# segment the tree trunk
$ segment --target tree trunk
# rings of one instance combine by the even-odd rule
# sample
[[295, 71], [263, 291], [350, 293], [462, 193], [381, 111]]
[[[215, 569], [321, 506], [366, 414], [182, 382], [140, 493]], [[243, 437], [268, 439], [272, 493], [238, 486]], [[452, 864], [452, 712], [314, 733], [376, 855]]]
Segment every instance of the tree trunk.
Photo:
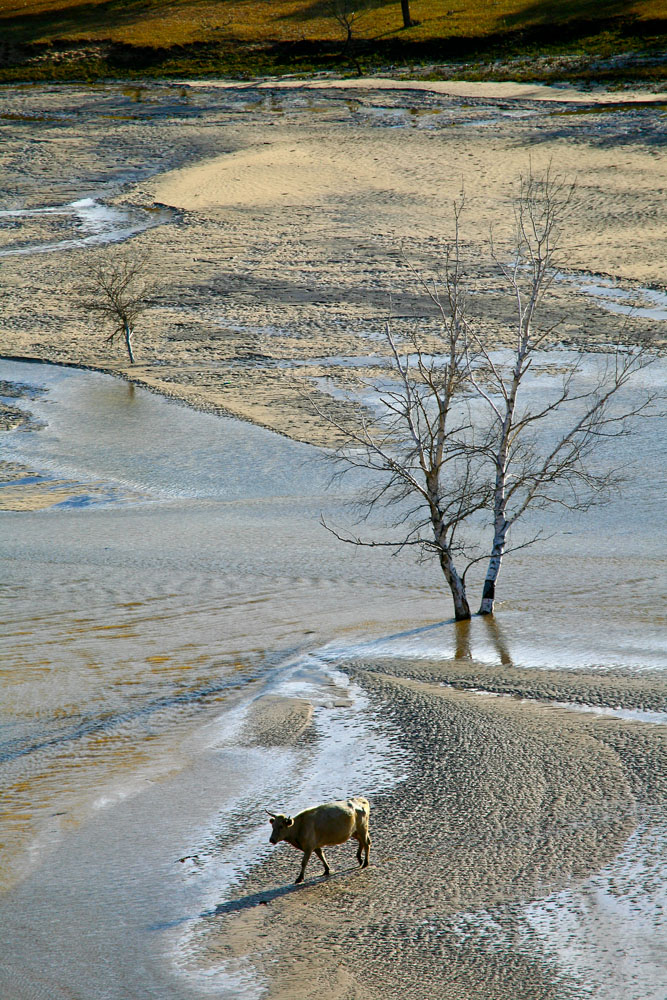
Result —
[[133, 331], [129, 324], [126, 321], [124, 324], [124, 336], [127, 350], [130, 362], [133, 364], [135, 359], [133, 354], [131, 341], [133, 333]]
[[401, 7], [403, 20], [403, 24], [404, 28], [410, 28], [413, 24], [410, 13], [410, 0], [401, 0]]
[[478, 613], [481, 615], [493, 614], [495, 597], [495, 586], [498, 576], [501, 567], [505, 544], [506, 530], [508, 530], [504, 524], [502, 530], [497, 530], [491, 554], [484, 584], [481, 605]]
[[441, 551], [440, 556], [440, 561], [441, 567], [451, 591], [454, 604], [455, 616], [455, 621], [461, 621], [471, 619], [471, 613], [466, 594], [465, 584], [454, 567], [450, 556], [446, 553]]
[[340, 54], [340, 58], [343, 58], [347, 53], [352, 44], [353, 40], [352, 26], [348, 23], [341, 22], [341, 26], [343, 27], [346, 32], [346, 37], [342, 48]]

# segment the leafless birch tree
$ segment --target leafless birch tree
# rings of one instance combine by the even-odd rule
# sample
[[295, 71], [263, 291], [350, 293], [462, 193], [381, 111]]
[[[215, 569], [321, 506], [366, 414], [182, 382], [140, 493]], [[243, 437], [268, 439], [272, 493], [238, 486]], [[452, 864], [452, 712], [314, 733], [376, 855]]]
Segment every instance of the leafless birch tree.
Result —
[[[492, 485], [493, 539], [479, 612], [484, 615], [493, 612], [496, 585], [511, 528], [531, 508], [544, 508], [555, 504], [579, 512], [607, 499], [611, 489], [622, 481], [616, 469], [594, 472], [592, 462], [605, 440], [629, 433], [631, 420], [649, 407], [653, 397], [645, 395], [635, 406], [625, 409], [614, 406], [617, 393], [643, 368], [655, 359], [645, 350], [625, 350], [620, 347], [609, 356], [594, 385], [580, 385], [581, 359], [570, 364], [557, 394], [535, 406], [521, 405], [525, 377], [553, 328], [538, 325], [540, 305], [556, 277], [561, 235], [574, 196], [574, 186], [553, 175], [550, 169], [542, 177], [522, 176], [515, 206], [514, 256], [507, 264], [492, 247], [492, 254], [515, 304], [515, 342], [509, 367], [498, 365], [471, 323], [466, 325], [468, 337], [483, 359], [478, 370], [471, 369], [471, 385], [489, 409], [490, 420], [485, 439], [476, 445], [485, 453]], [[539, 442], [540, 435], [558, 410], [560, 424], [565, 416], [569, 425], [547, 447]]]
[[118, 340], [124, 343], [130, 363], [134, 363], [133, 339], [136, 322], [142, 313], [148, 309], [155, 286], [148, 273], [148, 257], [127, 247], [116, 252], [113, 257], [85, 265], [82, 269], [79, 285], [81, 306], [86, 313], [101, 320], [108, 331], [106, 341], [112, 344]]
[[462, 530], [470, 518], [487, 508], [493, 497], [483, 475], [483, 452], [474, 447], [475, 432], [469, 407], [463, 405], [472, 376], [471, 369], [474, 360], [468, 345], [465, 290], [461, 275], [458, 230], [461, 205], [454, 205], [456, 239], [446, 261], [445, 301], [441, 299], [437, 285], [423, 284], [438, 310], [442, 337], [442, 353], [435, 356], [425, 350], [419, 332], [415, 329], [400, 352], [388, 323], [384, 330], [391, 353], [391, 377], [390, 387], [377, 390], [383, 419], [375, 422], [343, 422], [327, 416], [348, 441], [338, 452], [342, 473], [353, 467], [371, 470], [376, 481], [359, 500], [367, 512], [379, 505], [397, 509], [394, 527], [410, 525], [399, 542], [369, 542], [355, 536], [343, 536], [322, 521], [339, 539], [361, 545], [384, 546], [399, 550], [408, 546], [436, 556], [451, 591], [457, 621], [471, 618], [464, 574], [477, 559], [471, 555]]
[[[495, 590], [511, 529], [531, 509], [559, 505], [578, 512], [606, 499], [620, 478], [614, 468], [596, 471], [600, 447], [607, 439], [629, 433], [632, 419], [645, 412], [653, 400], [649, 393], [629, 407], [620, 405], [617, 396], [635, 374], [655, 359], [644, 349], [615, 350], [594, 382], [581, 380], [580, 361], [570, 362], [558, 391], [534, 404], [526, 390], [526, 377], [553, 328], [538, 326], [539, 309], [556, 275], [560, 231], [572, 202], [573, 188], [548, 172], [522, 178], [515, 206], [516, 229], [513, 254], [508, 262], [491, 244], [491, 255], [515, 304], [515, 342], [512, 351], [492, 352], [469, 314], [461, 257], [460, 227], [464, 198], [454, 205], [454, 240], [446, 255], [442, 279], [430, 283], [414, 268], [413, 275], [436, 309], [440, 333], [440, 347], [426, 351], [424, 335], [417, 329], [399, 346], [387, 324], [391, 382], [374, 390], [384, 417], [347, 426], [332, 420], [349, 442], [337, 452], [344, 469], [356, 466], [371, 471], [379, 484], [360, 499], [367, 515], [380, 504], [398, 507], [393, 527], [403, 529], [399, 541], [370, 541], [326, 527], [340, 539], [357, 545], [386, 546], [399, 550], [408, 545], [436, 555], [452, 594], [457, 621], [471, 617], [465, 578], [472, 564], [488, 562], [479, 614], [493, 613]], [[524, 547], [538, 540], [539, 533], [516, 547]]]

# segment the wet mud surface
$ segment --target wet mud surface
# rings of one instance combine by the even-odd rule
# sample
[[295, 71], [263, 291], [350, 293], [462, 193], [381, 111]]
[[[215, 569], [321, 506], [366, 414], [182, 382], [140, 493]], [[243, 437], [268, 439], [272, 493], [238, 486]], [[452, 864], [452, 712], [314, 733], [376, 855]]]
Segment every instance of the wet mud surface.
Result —
[[[389, 353], [381, 333], [389, 314], [398, 338], [418, 322], [424, 331], [438, 332], [431, 305], [406, 264], [407, 259], [428, 276], [441, 268], [452, 233], [452, 202], [464, 185], [468, 202], [463, 227], [466, 265], [474, 292], [469, 303], [481, 336], [495, 348], [512, 343], [512, 303], [489, 259], [489, 230], [501, 246], [511, 223], [511, 185], [530, 162], [578, 178], [579, 195], [565, 235], [563, 262], [572, 279], [558, 282], [543, 313], [544, 326], [554, 326], [548, 345], [582, 348], [647, 340], [660, 349], [665, 340], [644, 293], [663, 295], [660, 150], [665, 142], [665, 116], [656, 100], [607, 107], [599, 94], [582, 106], [565, 91], [561, 101], [450, 96], [419, 91], [281, 90], [153, 85], [145, 86], [5, 88], [6, 112], [0, 123], [4, 151], [0, 224], [6, 290], [4, 350], [9, 354], [88, 365], [130, 376], [139, 384], [214, 412], [231, 414], [310, 443], [331, 444], [336, 434], [312, 409], [336, 407], [324, 377], [345, 388], [353, 377], [373, 377], [372, 369], [299, 369], [301, 360]], [[147, 221], [134, 227], [133, 246], [151, 256], [160, 289], [136, 334], [136, 364], [131, 366], [89, 324], [77, 305], [77, 266], [81, 252], [100, 260], [112, 253], [113, 227], [103, 217], [107, 213], [143, 213]], [[608, 294], [589, 295], [580, 287], [602, 273], [640, 308], [632, 318], [610, 311]], [[52, 253], [28, 253], [50, 241], [63, 245]], [[56, 214], [15, 215], [46, 208]]]
[[[396, 754], [396, 765], [406, 776], [395, 789], [372, 798], [372, 867], [356, 871], [351, 846], [329, 850], [334, 873], [329, 882], [320, 878], [314, 862], [305, 887], [289, 887], [298, 868], [298, 853], [283, 846], [237, 887], [229, 901], [201, 920], [196, 939], [196, 962], [202, 967], [239, 958], [249, 939], [254, 943], [249, 956], [260, 975], [270, 977], [269, 997], [311, 998], [324, 992], [333, 997], [415, 997], [553, 1000], [589, 996], [657, 997], [659, 988], [650, 970], [638, 968], [640, 984], [624, 983], [623, 993], [605, 992], [605, 983], [586, 979], [542, 936], [531, 910], [561, 892], [573, 892], [561, 905], [574, 919], [573, 935], [591, 939], [611, 969], [613, 962], [604, 918], [580, 909], [587, 880], [613, 862], [635, 829], [664, 831], [663, 809], [667, 787], [667, 746], [663, 727], [581, 716], [558, 708], [497, 698], [383, 673], [383, 664], [364, 663], [346, 668], [370, 696], [374, 716], [382, 721]], [[618, 896], [638, 894], [655, 904], [661, 894], [650, 861], [661, 854], [653, 841], [644, 857], [644, 875]], [[600, 678], [579, 674], [570, 680], [569, 694], [593, 699]], [[656, 943], [662, 934], [659, 902], [653, 914]], [[544, 683], [560, 690], [560, 679], [546, 673]]]

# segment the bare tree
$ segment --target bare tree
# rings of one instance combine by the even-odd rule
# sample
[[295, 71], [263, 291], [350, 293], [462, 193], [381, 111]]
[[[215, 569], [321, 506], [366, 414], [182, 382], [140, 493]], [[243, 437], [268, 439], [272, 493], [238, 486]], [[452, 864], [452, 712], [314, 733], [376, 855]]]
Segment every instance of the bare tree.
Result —
[[391, 353], [392, 381], [389, 387], [377, 390], [383, 418], [377, 421], [344, 422], [324, 413], [325, 418], [335, 425], [348, 442], [337, 453], [343, 475], [348, 468], [370, 469], [377, 482], [360, 499], [360, 506], [369, 512], [379, 504], [398, 510], [392, 526], [410, 525], [398, 542], [365, 541], [355, 536], [343, 536], [324, 523], [339, 539], [359, 545], [391, 547], [397, 552], [407, 546], [437, 557], [451, 592], [457, 621], [471, 618], [464, 574], [476, 560], [462, 531], [468, 520], [488, 506], [492, 494], [482, 475], [483, 455], [473, 447], [474, 429], [469, 408], [460, 405], [470, 384], [472, 359], [466, 332], [466, 296], [461, 273], [458, 231], [461, 204], [454, 206], [456, 238], [446, 261], [445, 301], [437, 288], [420, 279], [439, 312], [442, 354], [428, 353], [417, 329], [408, 337], [405, 353], [399, 352], [389, 323], [384, 330]]
[[99, 318], [110, 331], [105, 340], [112, 344], [119, 339], [124, 343], [130, 363], [134, 363], [133, 339], [136, 322], [140, 315], [148, 309], [155, 286], [148, 273], [148, 256], [126, 247], [110, 258], [84, 265], [79, 283], [81, 307], [90, 315]]
[[327, 5], [330, 14], [336, 21], [344, 33], [345, 39], [341, 53], [341, 57], [348, 55], [353, 62], [358, 74], [362, 75], [362, 69], [353, 51], [354, 45], [354, 37], [353, 32], [356, 24], [366, 11], [367, 0], [328, 0]]
[[[391, 384], [375, 388], [384, 417], [360, 423], [354, 429], [332, 420], [350, 443], [337, 451], [344, 468], [361, 467], [378, 475], [380, 484], [360, 498], [367, 515], [380, 503], [399, 506], [392, 526], [404, 528], [398, 541], [376, 542], [334, 532], [341, 540], [361, 545], [385, 545], [397, 550], [409, 545], [436, 554], [452, 594], [456, 620], [471, 617], [465, 578], [472, 564], [489, 561], [479, 614], [493, 612], [496, 586], [511, 529], [531, 509], [559, 505], [578, 512], [607, 499], [621, 478], [613, 467], [594, 472], [603, 442], [628, 433], [633, 419], [646, 411], [654, 398], [649, 393], [625, 409], [616, 397], [634, 376], [655, 359], [645, 348], [615, 350], [593, 383], [581, 379], [581, 361], [569, 363], [559, 389], [550, 397], [531, 404], [525, 378], [553, 327], [538, 327], [537, 319], [543, 300], [557, 274], [558, 238], [575, 190], [548, 171], [543, 177], [522, 177], [515, 205], [516, 234], [509, 263], [491, 246], [491, 253], [515, 305], [515, 347], [509, 352], [491, 352], [468, 311], [459, 234], [463, 197], [454, 206], [454, 240], [446, 255], [442, 279], [430, 283], [413, 267], [413, 275], [435, 307], [440, 329], [438, 347], [427, 350], [425, 334], [413, 330], [400, 351], [388, 324], [386, 332], [391, 364]], [[538, 533], [514, 548], [531, 545], [541, 537]]]
[[[575, 188], [548, 170], [541, 178], [530, 173], [519, 179], [520, 189], [515, 205], [515, 231], [513, 256], [508, 264], [492, 249], [492, 254], [515, 304], [515, 341], [509, 366], [498, 365], [472, 323], [467, 325], [468, 338], [483, 358], [478, 371], [471, 369], [471, 386], [488, 407], [491, 417], [485, 440], [477, 445], [486, 455], [492, 487], [493, 538], [479, 614], [493, 613], [496, 585], [510, 529], [531, 508], [544, 508], [556, 504], [580, 512], [608, 499], [611, 490], [622, 481], [616, 469], [593, 472], [594, 460], [604, 440], [628, 434], [631, 420], [649, 407], [653, 397], [647, 394], [634, 406], [625, 410], [614, 405], [616, 395], [638, 372], [656, 359], [645, 350], [625, 350], [619, 346], [609, 358], [593, 384], [581, 384], [581, 355], [568, 369], [556, 394], [536, 405], [521, 404], [524, 379], [554, 327], [538, 325], [539, 308], [558, 273], [561, 235], [572, 205]], [[565, 417], [569, 425], [545, 447], [542, 442], [551, 418], [557, 414], [560, 425]]]

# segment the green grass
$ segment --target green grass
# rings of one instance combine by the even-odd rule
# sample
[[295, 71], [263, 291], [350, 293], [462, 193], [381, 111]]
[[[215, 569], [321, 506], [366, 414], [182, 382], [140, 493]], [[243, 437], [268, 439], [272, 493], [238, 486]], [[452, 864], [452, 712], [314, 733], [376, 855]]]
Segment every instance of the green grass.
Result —
[[[354, 51], [343, 52], [342, 29], [331, 15], [330, 0], [97, 0], [0, 0], [0, 81], [205, 76], [210, 75], [240, 77], [323, 71], [356, 72], [357, 62], [366, 73], [390, 68], [415, 75], [456, 76], [477, 79], [574, 80], [621, 84], [630, 81], [656, 87], [664, 81], [666, 28], [663, 0], [447, 0], [411, 0], [411, 14], [418, 23], [404, 30], [398, 0], [364, 0], [364, 10], [354, 25]], [[622, 65], [596, 63], [624, 53], [648, 54]], [[564, 65], [558, 65], [557, 56], [569, 56]]]

